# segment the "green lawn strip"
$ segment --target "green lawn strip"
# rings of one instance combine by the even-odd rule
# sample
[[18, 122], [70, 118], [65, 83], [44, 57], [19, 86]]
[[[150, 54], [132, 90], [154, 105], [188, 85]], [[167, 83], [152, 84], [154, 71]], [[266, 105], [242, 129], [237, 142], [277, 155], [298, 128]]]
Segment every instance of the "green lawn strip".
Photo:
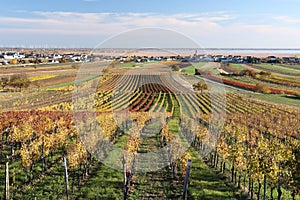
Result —
[[82, 79], [68, 82], [55, 85], [48, 86], [41, 88], [44, 89], [48, 90], [55, 89], [56, 89], [69, 86], [74, 85], [74, 84], [88, 81], [95, 79], [99, 77], [99, 75], [93, 75]]
[[273, 94], [267, 94], [249, 93], [245, 93], [245, 95], [251, 98], [253, 98], [269, 102], [283, 105], [294, 106], [300, 108], [300, 98], [299, 98], [292, 96], [281, 95]]
[[188, 193], [189, 199], [193, 199], [214, 200], [222, 199], [231, 200], [235, 200], [238, 193], [236, 189], [227, 185], [225, 181], [223, 181], [224, 177], [222, 175], [218, 174], [211, 169], [204, 163], [200, 157], [198, 152], [192, 148], [190, 148], [189, 151], [192, 157], [192, 165], [190, 177], [190, 183], [188, 189]]
[[159, 109], [160, 106], [160, 110], [157, 109], [157, 112], [165, 112], [166, 109], [166, 112], [168, 108], [166, 107], [169, 106], [167, 98], [169, 98], [168, 95], [169, 94], [166, 94], [165, 99], [161, 99], [165, 101], [161, 102], [160, 101], [157, 105]]
[[198, 69], [200, 73], [201, 74], [205, 73], [217, 75], [219, 76], [220, 75], [220, 71], [218, 70], [219, 66], [218, 63], [207, 63], [202, 66], [201, 66], [195, 68]]
[[122, 191], [123, 177], [123, 173], [120, 171], [110, 168], [110, 166], [107, 166], [99, 162], [100, 163], [96, 164], [91, 175], [89, 179], [80, 190], [79, 195], [76, 195], [77, 199], [105, 199], [109, 200], [118, 199], [122, 199], [123, 194]]
[[161, 95], [159, 100], [158, 97], [159, 99], [159, 94], [158, 94], [157, 94], [154, 99], [154, 100], [149, 109], [150, 112], [155, 110], [156, 107], [160, 101], [161, 101], [162, 97], [163, 94], [160, 94]]
[[124, 63], [111, 64], [112, 67], [119, 68], [132, 68], [139, 65], [137, 64], [139, 63], [130, 62], [126, 63], [128, 62]]
[[179, 128], [180, 113], [180, 109], [179, 104], [176, 97], [174, 96], [177, 94], [170, 94], [173, 95], [174, 108], [174, 112], [172, 118], [169, 120], [168, 125], [169, 131], [175, 134], [176, 134], [180, 131]]
[[183, 72], [188, 75], [194, 75], [195, 73], [195, 69], [198, 68], [202, 67], [206, 64], [208, 63], [204, 62], [199, 62], [194, 64], [193, 64], [190, 66], [183, 68], [182, 71]]
[[298, 70], [299, 69], [294, 69], [278, 65], [266, 64], [255, 64], [258, 66], [264, 68], [268, 70], [268, 69], [270, 70], [274, 70], [280, 73], [281, 72], [286, 72], [288, 73], [300, 75], [300, 69]]
[[231, 64], [232, 67], [238, 70], [242, 70], [240, 71], [247, 69], [248, 67], [242, 64]]
[[231, 92], [237, 94], [241, 94], [248, 98], [254, 98], [254, 99], [266, 101], [268, 103], [274, 103], [283, 105], [287, 106], [291, 106], [300, 107], [300, 99], [296, 97], [292, 96], [288, 96], [279, 94], [263, 94], [259, 93], [247, 92], [242, 90], [226, 87], [226, 92], [229, 93]]
[[190, 67], [186, 67], [182, 69], [182, 72], [188, 75], [194, 75], [195, 73], [195, 66], [188, 66]]
[[[192, 166], [191, 179], [190, 185], [188, 191], [188, 199], [209, 199], [213, 200], [218, 199], [235, 199], [234, 189], [226, 185], [221, 179], [222, 177], [218, 175], [206, 166], [201, 159], [197, 151], [192, 148], [188, 150], [192, 157], [192, 162], [193, 162]], [[182, 144], [185, 146], [188, 145], [187, 142], [182, 135], [179, 130], [179, 125], [178, 121], [180, 113], [179, 109], [179, 105], [176, 98], [174, 97], [175, 108], [174, 113], [173, 119], [169, 120], [169, 130], [178, 133], [182, 140]]]
[[[163, 93], [162, 93], [160, 98], [158, 102], [154, 104], [151, 105], [151, 108], [153, 112], [160, 112], [160, 109], [162, 109], [164, 102], [166, 99], [164, 98], [167, 98], [167, 94]], [[155, 106], [153, 109], [152, 106]]]
[[160, 128], [160, 118], [154, 118], [156, 119], [151, 119], [151, 120], [143, 129], [143, 131], [140, 138], [141, 142], [140, 140], [139, 151], [137, 152], [141, 153], [144, 153], [156, 151], [159, 147], [160, 148], [158, 137], [159, 137]]
[[202, 67], [208, 63], [206, 62], [196, 62], [198, 63], [193, 63], [192, 67], [193, 66], [196, 68]]
[[300, 70], [300, 65], [298, 64], [280, 64], [280, 66], [294, 69], [299, 70]]
[[124, 134], [117, 138], [114, 146], [116, 149], [110, 151], [106, 160], [106, 164], [100, 163], [102, 162], [97, 162], [95, 166], [93, 166], [92, 173], [87, 181], [81, 186], [80, 190], [76, 192], [75, 196], [79, 199], [122, 199], [123, 193], [122, 191], [123, 187], [123, 175], [122, 171], [111, 168], [113, 165], [107, 164], [110, 162], [119, 162], [121, 158], [120, 150], [123, 149], [128, 139], [128, 134]]
[[[173, 178], [172, 171], [167, 165], [166, 167], [156, 171], [139, 174], [134, 175], [133, 182], [134, 186], [130, 188], [129, 199], [181, 199], [183, 184], [182, 180], [177, 180]], [[156, 130], [157, 126], [159, 126], [160, 122], [159, 120], [151, 124], [145, 128], [145, 134], [151, 134], [153, 137], [153, 130], [157, 131], [156, 137], [157, 137], [155, 142], [154, 137], [150, 138], [142, 138], [139, 153], [143, 153], [151, 151], [155, 151], [156, 148], [160, 146], [159, 131]], [[168, 102], [168, 107], [175, 106], [173, 117], [168, 121], [169, 131], [177, 135], [179, 131], [179, 104], [172, 93], [175, 105], [172, 105], [171, 102], [166, 99], [165, 103]], [[171, 98], [168, 94], [165, 98]], [[178, 176], [180, 176], [180, 172], [178, 172]], [[167, 160], [167, 155], [165, 155], [165, 156]], [[151, 166], [151, 163], [148, 164]], [[146, 132], [151, 131], [148, 133]]]
[[183, 186], [182, 181], [177, 181], [172, 177], [172, 173], [170, 169], [166, 167], [159, 170], [152, 172], [148, 172], [143, 174], [139, 174], [135, 177], [134, 184], [135, 189], [133, 193], [130, 193], [128, 200], [143, 199], [181, 199], [182, 191]]

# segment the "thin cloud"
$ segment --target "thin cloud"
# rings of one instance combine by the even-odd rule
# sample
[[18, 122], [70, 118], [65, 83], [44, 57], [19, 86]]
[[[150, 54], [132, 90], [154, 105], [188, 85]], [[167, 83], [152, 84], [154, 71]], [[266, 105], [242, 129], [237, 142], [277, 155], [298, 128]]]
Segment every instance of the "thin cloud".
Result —
[[[155, 27], [178, 31], [198, 41], [204, 45], [210, 47], [230, 47], [241, 46], [246, 47], [251, 46], [282, 45], [286, 45], [290, 47], [296, 46], [300, 46], [300, 41], [297, 39], [300, 34], [300, 28], [296, 26], [290, 26], [290, 24], [300, 23], [298, 19], [284, 16], [267, 16], [270, 19], [281, 21], [279, 24], [266, 21], [253, 20], [247, 21], [240, 21], [243, 16], [236, 15], [229, 12], [189, 13], [169, 14], [145, 13], [91, 13], [69, 12], [46, 12], [36, 11], [34, 12], [28, 12], [27, 18], [17, 17], [0, 17], [0, 36], [9, 37], [9, 34], [19, 35], [25, 37], [24, 35], [35, 35], [44, 34], [64, 37], [73, 36], [82, 36], [85, 40], [89, 40], [89, 36], [99, 36], [108, 37], [128, 30], [146, 27]], [[279, 44], [278, 41], [284, 41], [284, 44]]]
[[279, 22], [286, 24], [298, 24], [300, 23], [300, 19], [295, 17], [287, 16], [273, 16], [273, 19], [277, 20]]

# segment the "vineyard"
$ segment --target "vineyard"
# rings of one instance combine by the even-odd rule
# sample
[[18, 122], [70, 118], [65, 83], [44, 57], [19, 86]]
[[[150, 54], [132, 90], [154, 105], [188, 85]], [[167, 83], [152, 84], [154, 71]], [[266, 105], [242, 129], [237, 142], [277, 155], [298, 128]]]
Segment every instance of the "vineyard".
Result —
[[[231, 85], [245, 89], [254, 91], [258, 91], [266, 93], [278, 94], [299, 95], [299, 79], [300, 71], [298, 67], [292, 68], [289, 66], [277, 66], [268, 64], [254, 65], [242, 65], [226, 63], [222, 63], [219, 68], [223, 70], [222, 82], [225, 84]], [[206, 77], [212, 80], [218, 81], [214, 75], [210, 74]], [[265, 90], [260, 90], [256, 87], [259, 85], [265, 85]], [[198, 73], [205, 73], [205, 72], [198, 69]], [[288, 73], [291, 69], [294, 73]]]
[[[186, 76], [172, 71], [169, 65], [160, 66], [156, 63], [134, 68], [110, 69], [108, 73], [84, 73], [80, 79], [76, 81], [72, 72], [68, 77], [37, 75], [31, 78], [33, 82], [38, 81], [46, 88], [38, 93], [26, 91], [19, 94], [1, 99], [2, 111], [0, 115], [1, 146], [0, 153], [0, 196], [4, 199], [181, 199], [185, 196], [190, 199], [300, 199], [300, 116], [299, 109], [265, 102], [232, 92], [224, 92], [225, 88], [216, 91], [218, 84], [209, 84], [209, 89], [203, 92], [195, 91], [191, 83], [202, 80], [201, 76]], [[279, 74], [262, 80], [299, 89], [298, 80], [284, 79]], [[72, 89], [61, 89], [49, 88], [49, 81], [57, 86], [61, 84], [72, 85]], [[209, 74], [204, 77], [220, 82], [215, 75]], [[289, 72], [294, 75], [296, 68]], [[189, 170], [189, 160], [192, 163]], [[274, 86], [273, 93], [277, 91]]]

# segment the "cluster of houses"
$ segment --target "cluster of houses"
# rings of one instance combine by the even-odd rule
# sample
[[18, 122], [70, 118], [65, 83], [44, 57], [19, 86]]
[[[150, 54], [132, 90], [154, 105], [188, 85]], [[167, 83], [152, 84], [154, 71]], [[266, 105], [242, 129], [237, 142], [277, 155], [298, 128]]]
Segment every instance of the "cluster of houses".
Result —
[[264, 58], [252, 56], [227, 55], [212, 55], [208, 54], [204, 55], [199, 55], [195, 53], [194, 55], [190, 56], [179, 56], [181, 55], [175, 56], [124, 56], [112, 58], [108, 59], [113, 59], [118, 61], [121, 62], [141, 62], [162, 61], [175, 60], [183, 62], [214, 62], [235, 63], [251, 63], [255, 64], [264, 63], [300, 63], [300, 57], [281, 57], [281, 58], [274, 56], [269, 56]]
[[169, 60], [185, 62], [214, 62], [237, 63], [255, 63], [253, 64], [262, 63], [300, 63], [300, 56], [288, 57], [283, 57], [269, 56], [264, 58], [252, 56], [228, 55], [197, 54], [197, 50], [193, 55], [187, 56], [183, 56], [179, 55], [175, 56], [136, 56], [134, 55], [130, 56], [126, 56], [98, 55], [88, 55], [88, 53], [36, 53], [32, 52], [24, 53], [16, 51], [5, 51], [0, 53], [0, 65], [13, 64], [44, 63], [46, 64], [68, 62], [92, 62], [96, 60], [107, 61], [132, 62], [136, 62], [138, 63], [142, 62], [161, 61], [167, 61]]
[[198, 55], [197, 52], [194, 55], [187, 59], [188, 61], [203, 62], [215, 62], [234, 63], [251, 63], [255, 64], [262, 63], [300, 63], [300, 56], [288, 57], [278, 57], [274, 56], [260, 57], [250, 56], [230, 55]]
[[87, 61], [92, 58], [90, 58], [85, 54], [81, 54], [71, 53], [65, 54], [53, 53], [49, 54], [45, 53], [32, 53], [34, 52], [26, 53], [22, 53], [14, 51], [8, 51], [0, 53], [0, 65], [13, 64], [17, 64], [38, 63], [44, 63], [46, 64], [66, 62], [82, 62]]
[[117, 56], [109, 59], [115, 60], [121, 62], [139, 62], [137, 63], [143, 62], [160, 61], [177, 60], [181, 60], [184, 58], [180, 56]]

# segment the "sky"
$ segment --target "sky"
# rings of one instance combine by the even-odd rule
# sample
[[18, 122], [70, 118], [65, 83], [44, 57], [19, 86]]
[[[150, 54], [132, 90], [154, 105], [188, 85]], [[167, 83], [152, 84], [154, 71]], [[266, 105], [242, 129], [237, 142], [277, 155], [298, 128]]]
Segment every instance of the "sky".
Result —
[[[140, 40], [153, 33], [144, 31], [153, 28], [167, 30], [168, 34], [164, 31], [160, 32], [165, 36], [152, 37], [156, 42], [153, 46], [161, 44], [169, 45], [163, 42], [167, 39], [174, 42], [172, 46], [185, 47], [181, 39], [185, 37], [193, 41], [203, 48], [300, 48], [300, 0], [190, 0], [108, 0], [11, 0], [1, 1], [0, 24], [0, 47], [38, 47], [47, 48], [71, 47], [92, 48], [100, 45], [104, 42], [120, 35], [133, 32], [126, 40], [120, 47], [125, 48], [135, 41], [134, 37], [144, 36]], [[179, 39], [178, 35], [184, 36]]]

